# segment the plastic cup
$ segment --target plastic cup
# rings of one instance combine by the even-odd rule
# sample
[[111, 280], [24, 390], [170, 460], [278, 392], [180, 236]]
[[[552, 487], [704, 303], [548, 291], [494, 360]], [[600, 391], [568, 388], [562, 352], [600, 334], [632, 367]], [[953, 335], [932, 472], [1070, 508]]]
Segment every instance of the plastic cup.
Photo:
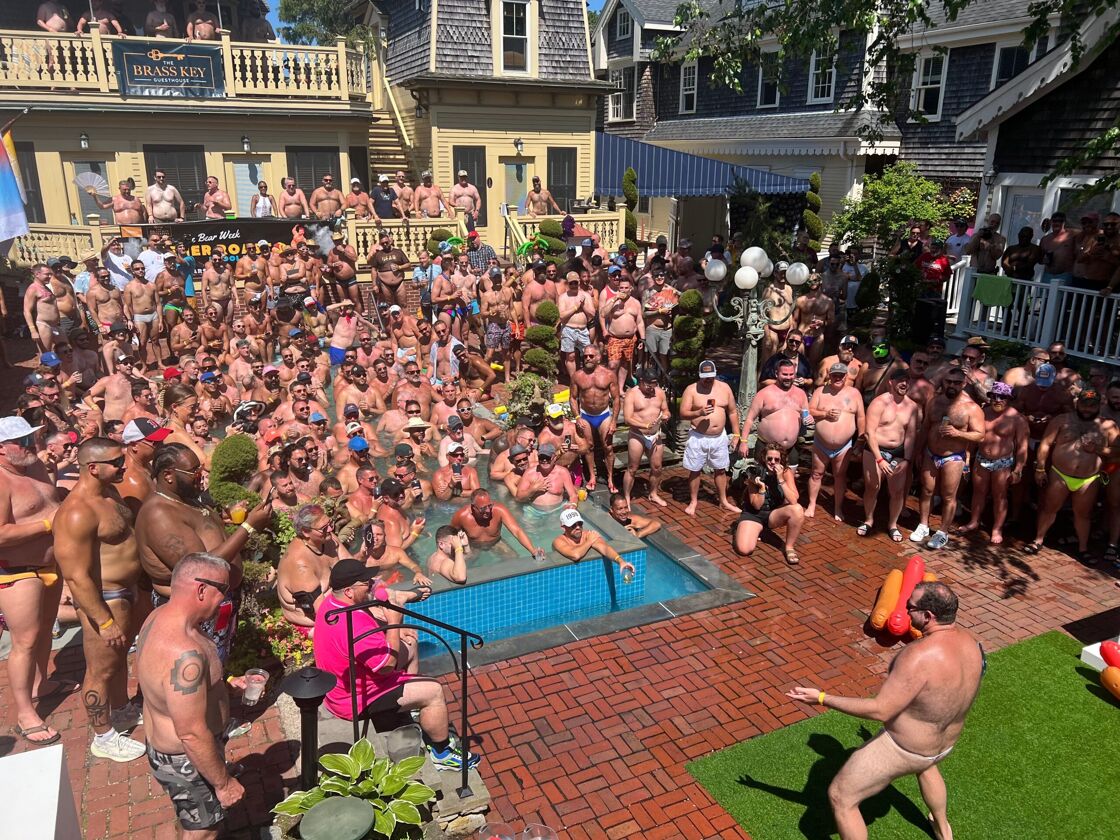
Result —
[[628, 569], [623, 572], [622, 576], [622, 580], [624, 584], [630, 584], [633, 582], [635, 575], [634, 571]]
[[239, 525], [247, 520], [247, 508], [245, 504], [241, 502], [239, 502], [232, 507], [229, 512], [230, 521], [235, 525]]
[[246, 706], [251, 706], [257, 703], [262, 695], [269, 678], [269, 673], [262, 669], [254, 668], [248, 670], [244, 675], [246, 682], [246, 686], [243, 693], [243, 704]]
[[479, 834], [479, 840], [517, 840], [517, 834], [513, 828], [508, 824], [497, 822], [487, 822]]
[[559, 840], [559, 836], [556, 830], [541, 824], [527, 824], [521, 836], [521, 840]]

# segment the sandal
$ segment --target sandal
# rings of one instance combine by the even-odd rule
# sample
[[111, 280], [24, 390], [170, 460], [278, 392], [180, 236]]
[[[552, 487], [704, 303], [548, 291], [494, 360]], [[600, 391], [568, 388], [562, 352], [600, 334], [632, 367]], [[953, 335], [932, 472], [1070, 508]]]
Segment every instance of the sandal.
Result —
[[51, 728], [46, 723], [25, 729], [16, 724], [15, 730], [19, 736], [34, 746], [44, 746], [53, 744], [59, 741], [61, 737], [60, 733], [56, 732], [53, 736], [43, 739], [34, 739], [28, 736], [38, 733], [47, 731]]
[[861, 537], [866, 537], [870, 532], [872, 525], [865, 522], [858, 526], [856, 530], [856, 534]]
[[784, 553], [787, 564], [792, 566], [800, 563], [800, 559], [796, 552], [792, 549], [786, 549]]
[[1033, 541], [1022, 548], [1023, 553], [1030, 555], [1037, 555], [1042, 548], [1042, 543], [1035, 541]]
[[1118, 546], [1114, 544], [1108, 544], [1104, 553], [1104, 559], [1113, 565], [1112, 566], [1118, 570], [1120, 570], [1120, 550], [1118, 550]]
[[1087, 549], [1082, 551], [1078, 551], [1076, 557], [1077, 560], [1086, 566], [1095, 567], [1098, 562], [1098, 558], [1093, 554], [1091, 550]]
[[903, 540], [903, 535], [901, 531], [896, 527], [894, 528], [888, 528], [888, 534], [891, 540], [896, 543], [901, 543]]

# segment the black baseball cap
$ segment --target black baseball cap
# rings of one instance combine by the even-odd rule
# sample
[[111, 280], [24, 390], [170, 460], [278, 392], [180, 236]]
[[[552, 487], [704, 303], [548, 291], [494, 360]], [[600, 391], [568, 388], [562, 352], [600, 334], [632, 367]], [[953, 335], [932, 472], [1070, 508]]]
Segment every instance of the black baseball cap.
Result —
[[295, 379], [296, 382], [302, 384], [310, 384], [312, 381], [312, 377], [310, 373], [305, 371], [301, 371], [303, 372], [298, 373]]
[[405, 489], [403, 484], [395, 478], [387, 478], [380, 484], [381, 495], [393, 497], [403, 494]]
[[377, 577], [379, 569], [375, 567], [368, 567], [358, 559], [346, 558], [338, 561], [331, 569], [329, 579], [329, 585], [332, 590], [344, 589], [358, 582], [370, 581]]
[[415, 453], [413, 449], [410, 445], [403, 443], [395, 445], [394, 453], [395, 457], [412, 459], [415, 457]]

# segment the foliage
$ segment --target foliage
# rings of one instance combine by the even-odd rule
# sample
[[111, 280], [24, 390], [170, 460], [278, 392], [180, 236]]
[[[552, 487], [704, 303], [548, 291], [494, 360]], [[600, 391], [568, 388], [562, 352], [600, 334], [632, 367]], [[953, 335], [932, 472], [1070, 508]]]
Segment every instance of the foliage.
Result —
[[[700, 315], [703, 310], [703, 299], [701, 293], [694, 288], [683, 293], [679, 299], [675, 311], [678, 322], [680, 317], [685, 315], [696, 316]], [[678, 329], [675, 321], [674, 330]]]
[[989, 361], [1003, 360], [999, 367], [1001, 369], [1013, 367], [1024, 364], [1029, 355], [1031, 349], [1029, 345], [1021, 342], [998, 339], [991, 339], [986, 354]]
[[[239, 674], [252, 667], [262, 667], [262, 663], [274, 659], [282, 664], [286, 673], [296, 669], [313, 660], [312, 640], [303, 636], [284, 618], [275, 590], [258, 586], [252, 587], [246, 586], [227, 669], [232, 673]], [[249, 577], [247, 567], [246, 582]]]
[[559, 239], [563, 238], [563, 228], [562, 223], [554, 219], [544, 219], [539, 224], [538, 230], [540, 234], [548, 238]]
[[334, 46], [338, 37], [343, 37], [349, 47], [360, 49], [371, 55], [377, 44], [378, 33], [370, 27], [356, 22], [351, 4], [340, 3], [335, 0], [279, 0], [279, 18], [288, 25], [279, 27], [279, 33], [286, 43], [328, 46]]
[[[425, 244], [425, 248], [433, 259], [441, 255], [440, 247], [440, 243], [444, 243], [456, 236], [456, 234], [445, 228], [437, 228], [431, 232], [431, 235]], [[458, 255], [459, 249], [453, 247], [451, 253], [454, 257]]]
[[428, 806], [436, 797], [434, 789], [412, 779], [424, 764], [424, 756], [408, 757], [394, 764], [386, 757], [378, 759], [370, 742], [364, 738], [354, 744], [347, 753], [335, 753], [322, 756], [319, 763], [322, 768], [317, 785], [310, 790], [294, 792], [273, 808], [273, 813], [294, 815], [305, 813], [320, 801], [333, 796], [353, 796], [368, 802], [375, 813], [374, 834], [392, 838], [398, 823], [406, 825], [421, 825], [422, 819], [418, 806]]
[[219, 443], [212, 454], [210, 476], [211, 480], [245, 483], [257, 472], [258, 462], [258, 452], [256, 444], [250, 436], [242, 433], [235, 433], [227, 437]]
[[692, 338], [702, 331], [704, 323], [704, 318], [690, 315], [679, 315], [675, 318], [673, 331], [674, 335], [682, 339]]
[[933, 235], [943, 237], [948, 233], [943, 226], [936, 226], [952, 212], [938, 184], [919, 175], [916, 166], [909, 162], [898, 162], [889, 167], [880, 175], [869, 175], [865, 177], [861, 195], [855, 199], [845, 199], [842, 210], [833, 217], [830, 227], [834, 239], [858, 241], [874, 236], [883, 244], [891, 243], [912, 220], [931, 222]]
[[909, 340], [915, 315], [916, 303], [923, 287], [921, 273], [912, 260], [905, 258], [888, 257], [881, 261], [878, 270], [887, 280], [890, 298], [890, 315], [887, 326], [892, 343], [898, 344], [905, 340]]
[[849, 325], [853, 330], [858, 327], [870, 327], [878, 313], [878, 308], [882, 301], [882, 293], [881, 289], [882, 277], [877, 268], [873, 268], [861, 280], [856, 298], [857, 308], [849, 311], [847, 316]]
[[562, 238], [545, 235], [542, 235], [548, 254], [559, 256], [566, 254], [567, 246]]
[[559, 311], [557, 305], [549, 299], [539, 304], [535, 316], [535, 320], [540, 324], [551, 327], [555, 327], [559, 320]]
[[259, 503], [260, 499], [259, 495], [232, 481], [222, 481], [211, 478], [208, 487], [208, 491], [215, 502], [223, 509], [227, 509], [240, 502], [244, 502], [251, 507]]
[[775, 260], [786, 256], [785, 244], [788, 231], [784, 230], [785, 219], [774, 215], [772, 211], [772, 202], [753, 189], [743, 180], [737, 177], [729, 199], [734, 227], [737, 232], [742, 234], [744, 243], [761, 247]]
[[705, 339], [704, 320], [701, 316], [703, 308], [703, 301], [700, 292], [692, 288], [680, 296], [675, 312], [670, 351], [671, 360], [670, 366], [676, 385], [680, 388], [686, 381], [692, 381], [703, 355]]
[[586, 7], [587, 23], [589, 33], [594, 31], [600, 19], [600, 12], [590, 7], [590, 3], [588, 2]]
[[542, 325], [535, 325], [526, 330], [525, 340], [533, 347], [538, 347], [552, 353], [556, 353], [559, 349], [559, 343], [554, 328]]
[[824, 233], [824, 226], [818, 214], [821, 207], [820, 191], [821, 187], [821, 180], [819, 172], [815, 172], [809, 177], [810, 187], [806, 194], [806, 208], [802, 214], [802, 219], [805, 229], [809, 232], [810, 238], [809, 246], [816, 252], [822, 248], [820, 243]]
[[554, 380], [529, 371], [523, 371], [509, 382], [506, 404], [508, 410], [507, 417], [511, 425], [517, 417], [536, 412], [543, 412], [544, 406], [550, 402], [555, 389]]
[[960, 187], [949, 194], [946, 198], [947, 211], [946, 218], [951, 219], [963, 219], [969, 221], [975, 219], [978, 203], [978, 195], [966, 187]]
[[637, 173], [632, 167], [628, 167], [625, 171], [622, 178], [622, 186], [623, 196], [626, 202], [625, 221], [625, 238], [628, 243], [637, 240], [637, 221], [633, 211], [637, 208], [639, 201], [639, 194], [637, 184]]
[[556, 355], [541, 347], [532, 347], [523, 354], [523, 363], [525, 367], [544, 376], [551, 377], [555, 375], [557, 364]]

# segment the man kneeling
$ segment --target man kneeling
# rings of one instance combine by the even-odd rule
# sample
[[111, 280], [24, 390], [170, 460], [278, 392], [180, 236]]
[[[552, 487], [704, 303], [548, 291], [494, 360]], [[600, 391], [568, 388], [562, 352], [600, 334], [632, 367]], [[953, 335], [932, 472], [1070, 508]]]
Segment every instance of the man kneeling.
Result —
[[[358, 717], [368, 717], [387, 712], [419, 710], [419, 721], [433, 762], [438, 769], [461, 770], [462, 748], [451, 744], [447, 708], [442, 686], [436, 680], [418, 675], [417, 635], [413, 629], [392, 628], [404, 618], [380, 605], [376, 601], [390, 601], [399, 606], [427, 595], [390, 592], [377, 578], [378, 570], [353, 559], [341, 559], [331, 568], [329, 584], [331, 590], [318, 607], [314, 632], [314, 652], [317, 665], [338, 678], [336, 685], [326, 696], [326, 706], [336, 717], [353, 720], [352, 693], [356, 694]], [[347, 621], [343, 615], [332, 624], [327, 622], [328, 612], [357, 604], [368, 604], [367, 609], [352, 612], [353, 635], [356, 639], [371, 630], [386, 628], [360, 639], [355, 646], [356, 672], [352, 681], [349, 665]], [[475, 766], [480, 758], [467, 752], [468, 765]]]

